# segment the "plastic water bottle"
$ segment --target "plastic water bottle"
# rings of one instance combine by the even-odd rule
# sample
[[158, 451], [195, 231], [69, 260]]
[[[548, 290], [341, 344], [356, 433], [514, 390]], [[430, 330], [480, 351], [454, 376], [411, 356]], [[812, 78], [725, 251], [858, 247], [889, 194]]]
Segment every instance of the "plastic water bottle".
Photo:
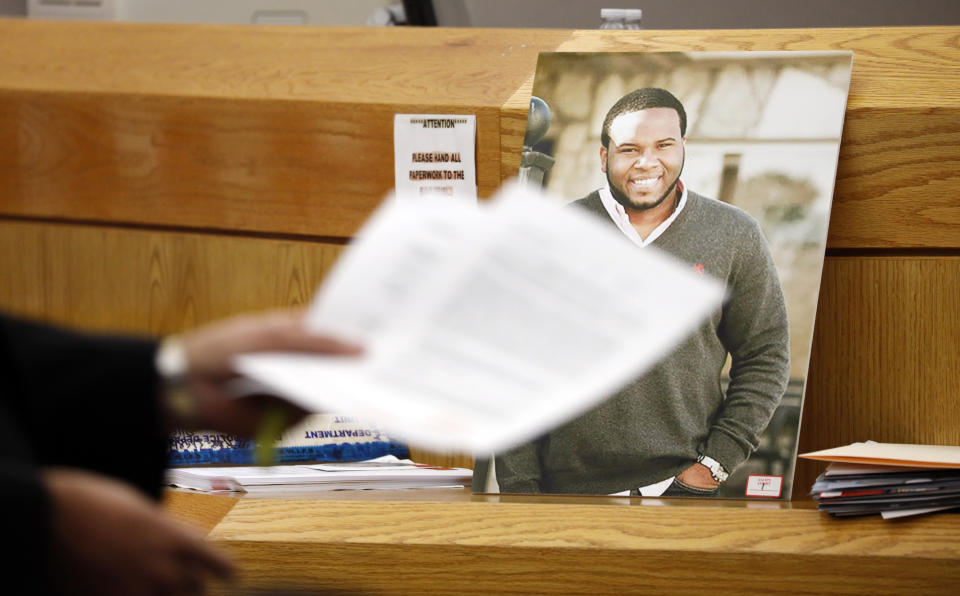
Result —
[[626, 9], [602, 8], [601, 11], [601, 21], [600, 30], [619, 30], [626, 29]]
[[625, 9], [603, 8], [601, 11], [601, 21], [600, 29], [615, 30], [622, 30], [627, 29], [636, 30], [641, 28], [640, 23], [642, 16], [642, 9]]

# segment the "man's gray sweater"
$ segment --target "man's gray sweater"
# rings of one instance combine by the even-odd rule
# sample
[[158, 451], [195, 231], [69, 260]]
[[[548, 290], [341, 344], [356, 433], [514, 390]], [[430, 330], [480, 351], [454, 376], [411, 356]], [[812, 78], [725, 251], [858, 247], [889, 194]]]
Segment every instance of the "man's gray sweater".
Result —
[[[687, 203], [675, 220], [652, 245], [686, 262], [695, 270], [727, 283], [727, 300], [697, 330], [654, 368], [599, 406], [533, 442], [496, 458], [497, 479], [502, 492], [606, 494], [640, 487], [672, 477], [696, 461], [698, 453], [714, 458], [730, 473], [751, 454], [784, 393], [789, 376], [788, 323], [780, 284], [766, 241], [756, 221], [741, 209], [688, 192]], [[601, 202], [597, 191], [574, 203], [615, 225]], [[721, 385], [721, 373], [729, 353], [731, 357], [730, 380], [725, 396]]]

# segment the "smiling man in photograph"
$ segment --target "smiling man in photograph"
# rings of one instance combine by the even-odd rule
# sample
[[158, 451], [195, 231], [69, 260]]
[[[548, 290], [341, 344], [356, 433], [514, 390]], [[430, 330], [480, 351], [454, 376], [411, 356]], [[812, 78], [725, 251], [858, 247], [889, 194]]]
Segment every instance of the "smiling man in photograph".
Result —
[[[501, 492], [526, 493], [627, 494], [649, 496], [716, 496], [720, 484], [757, 448], [759, 439], [784, 394], [789, 376], [788, 322], [780, 284], [768, 246], [757, 222], [742, 210], [686, 189], [681, 179], [685, 157], [686, 113], [679, 99], [662, 88], [642, 88], [625, 95], [612, 106], [603, 122], [599, 160], [607, 184], [572, 204], [614, 225], [641, 250], [651, 245], [688, 264], [695, 273], [712, 276], [727, 284], [728, 298], [698, 329], [651, 370], [594, 409], [541, 438], [496, 458], [496, 473]], [[728, 387], [724, 390], [720, 379], [729, 354], [731, 361]]]

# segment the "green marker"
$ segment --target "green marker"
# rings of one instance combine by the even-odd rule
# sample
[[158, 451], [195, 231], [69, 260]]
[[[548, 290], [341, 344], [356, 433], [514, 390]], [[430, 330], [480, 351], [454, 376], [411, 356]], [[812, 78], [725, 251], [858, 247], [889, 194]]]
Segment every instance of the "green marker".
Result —
[[256, 466], [271, 466], [275, 464], [275, 453], [274, 444], [281, 435], [286, 426], [286, 416], [282, 409], [276, 408], [270, 408], [265, 412], [255, 439], [255, 447], [254, 458]]

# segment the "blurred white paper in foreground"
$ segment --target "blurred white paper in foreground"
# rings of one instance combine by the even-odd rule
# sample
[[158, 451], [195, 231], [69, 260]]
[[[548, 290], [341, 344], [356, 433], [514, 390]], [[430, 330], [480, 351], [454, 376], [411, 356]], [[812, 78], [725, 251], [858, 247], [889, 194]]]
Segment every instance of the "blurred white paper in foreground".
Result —
[[562, 206], [531, 189], [513, 185], [505, 187], [494, 200], [476, 206], [435, 199], [408, 201], [390, 199], [371, 217], [319, 290], [308, 315], [309, 327], [365, 345], [365, 355], [357, 359], [277, 353], [245, 355], [235, 361], [239, 371], [270, 386], [307, 410], [345, 412], [378, 424], [393, 436], [425, 448], [480, 453], [499, 452], [529, 440], [592, 407], [646, 370], [683, 340], [723, 300], [723, 285], [652, 249], [639, 250], [612, 227], [575, 208]]

